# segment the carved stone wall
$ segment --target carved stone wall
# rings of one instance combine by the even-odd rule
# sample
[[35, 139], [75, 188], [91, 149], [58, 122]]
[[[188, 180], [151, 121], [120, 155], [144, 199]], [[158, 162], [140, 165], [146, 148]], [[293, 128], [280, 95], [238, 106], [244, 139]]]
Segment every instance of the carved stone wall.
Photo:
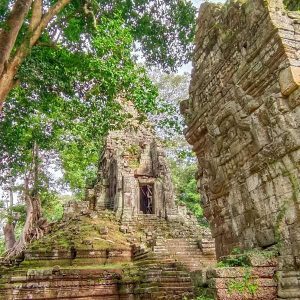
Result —
[[300, 13], [286, 11], [281, 0], [247, 0], [245, 1], [229, 1], [224, 5], [206, 3], [201, 6], [199, 15], [189, 100], [183, 102], [181, 106], [188, 127], [185, 133], [187, 141], [192, 145], [199, 162], [199, 186], [202, 192], [205, 215], [209, 219], [213, 235], [216, 241], [217, 256], [228, 255], [236, 246], [244, 249], [267, 248], [277, 244], [281, 255], [280, 268], [284, 270], [297, 270], [300, 266], [300, 200], [299, 196], [300, 178], [300, 87]]

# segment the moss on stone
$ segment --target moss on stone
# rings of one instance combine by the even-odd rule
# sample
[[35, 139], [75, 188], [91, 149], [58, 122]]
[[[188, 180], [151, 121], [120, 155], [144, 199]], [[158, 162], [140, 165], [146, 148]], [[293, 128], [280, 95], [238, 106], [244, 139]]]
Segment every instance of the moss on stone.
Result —
[[[75, 248], [77, 250], [84, 250], [88, 249], [93, 250], [118, 249], [128, 249], [129, 245], [124, 235], [119, 230], [119, 224], [115, 221], [109, 218], [92, 218], [85, 216], [83, 216], [75, 220], [71, 220], [68, 224], [62, 225], [57, 224], [55, 229], [50, 233], [38, 240], [33, 242], [28, 248], [28, 252], [42, 252], [65, 251], [70, 251], [71, 247]], [[98, 229], [102, 226], [108, 227], [108, 235], [101, 235]]]

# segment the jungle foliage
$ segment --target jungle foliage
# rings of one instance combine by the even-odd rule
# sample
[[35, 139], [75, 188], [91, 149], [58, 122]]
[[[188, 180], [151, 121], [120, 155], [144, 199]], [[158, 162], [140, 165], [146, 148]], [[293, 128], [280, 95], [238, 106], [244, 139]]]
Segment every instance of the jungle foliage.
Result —
[[[19, 226], [23, 223], [28, 232], [25, 239], [23, 231], [20, 237], [24, 244], [35, 237], [29, 232], [33, 227], [39, 236], [43, 234], [44, 226], [37, 225], [38, 220], [44, 219], [43, 225], [61, 216], [61, 202], [57, 194], [66, 184], [78, 197], [82, 196], [85, 186], [95, 180], [97, 163], [103, 140], [109, 130], [121, 127], [130, 116], [123, 112], [119, 100], [121, 98], [131, 101], [140, 112], [146, 114], [157, 110], [157, 89], [152, 83], [143, 67], [137, 65], [135, 55], [144, 56], [147, 66], [155, 65], [166, 70], [173, 70], [190, 59], [195, 23], [195, 9], [189, 1], [178, 0], [164, 1], [138, 0], [140, 1], [74, 0], [7, 0], [0, 3], [0, 130], [1, 134], [0, 155], [0, 177], [2, 192], [14, 190], [15, 200], [10, 203], [4, 199], [2, 209], [6, 223]], [[14, 213], [16, 205], [23, 207], [23, 213]], [[34, 221], [28, 219], [30, 209], [33, 213]], [[18, 251], [13, 253], [18, 254], [24, 245], [19, 245]], [[62, 173], [58, 180], [56, 172]]]
[[287, 9], [293, 11], [300, 11], [300, 4], [299, 0], [284, 0], [284, 4], [285, 4]]
[[184, 122], [179, 110], [179, 103], [188, 98], [188, 89], [190, 78], [189, 74], [167, 74], [157, 70], [149, 75], [157, 87], [159, 92], [158, 111], [155, 115], [150, 116], [150, 118], [156, 126], [157, 133], [163, 141], [167, 155], [178, 204], [185, 204], [189, 210], [195, 215], [200, 223], [207, 225], [203, 213], [200, 201], [200, 195], [197, 186], [197, 182], [195, 176], [197, 172], [197, 168], [196, 159], [190, 147], [183, 136]]

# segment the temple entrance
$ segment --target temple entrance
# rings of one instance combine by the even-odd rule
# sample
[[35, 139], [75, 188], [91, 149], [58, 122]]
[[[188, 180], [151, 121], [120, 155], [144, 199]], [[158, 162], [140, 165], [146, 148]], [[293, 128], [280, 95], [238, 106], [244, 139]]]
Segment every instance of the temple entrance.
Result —
[[153, 185], [147, 184], [140, 186], [140, 212], [142, 212], [144, 214], [152, 214], [154, 213], [153, 206]]

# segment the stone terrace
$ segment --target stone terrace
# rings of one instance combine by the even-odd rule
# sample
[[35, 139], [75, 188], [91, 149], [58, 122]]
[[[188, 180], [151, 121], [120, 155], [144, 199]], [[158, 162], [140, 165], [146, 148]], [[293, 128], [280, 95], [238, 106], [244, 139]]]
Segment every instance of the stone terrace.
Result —
[[[165, 220], [152, 215], [139, 216], [129, 224], [125, 225], [116, 218], [115, 214], [109, 211], [96, 212], [87, 210], [88, 203], [80, 203], [78, 207], [83, 213], [68, 215], [61, 223], [55, 224], [51, 231], [41, 239], [33, 243], [26, 251], [24, 260], [20, 265], [10, 266], [2, 265], [1, 278], [0, 299], [106, 299], [174, 299], [193, 298], [194, 288], [191, 276], [191, 270], [206, 269], [208, 263], [215, 263], [215, 256], [212, 248], [208, 249], [214, 244], [208, 243], [209, 236], [205, 229], [195, 224], [187, 226], [180, 222], [176, 225], [172, 225]], [[207, 247], [200, 248], [201, 240], [204, 235]], [[176, 243], [181, 245], [176, 252], [171, 245]], [[193, 252], [187, 252], [192, 248]]]

